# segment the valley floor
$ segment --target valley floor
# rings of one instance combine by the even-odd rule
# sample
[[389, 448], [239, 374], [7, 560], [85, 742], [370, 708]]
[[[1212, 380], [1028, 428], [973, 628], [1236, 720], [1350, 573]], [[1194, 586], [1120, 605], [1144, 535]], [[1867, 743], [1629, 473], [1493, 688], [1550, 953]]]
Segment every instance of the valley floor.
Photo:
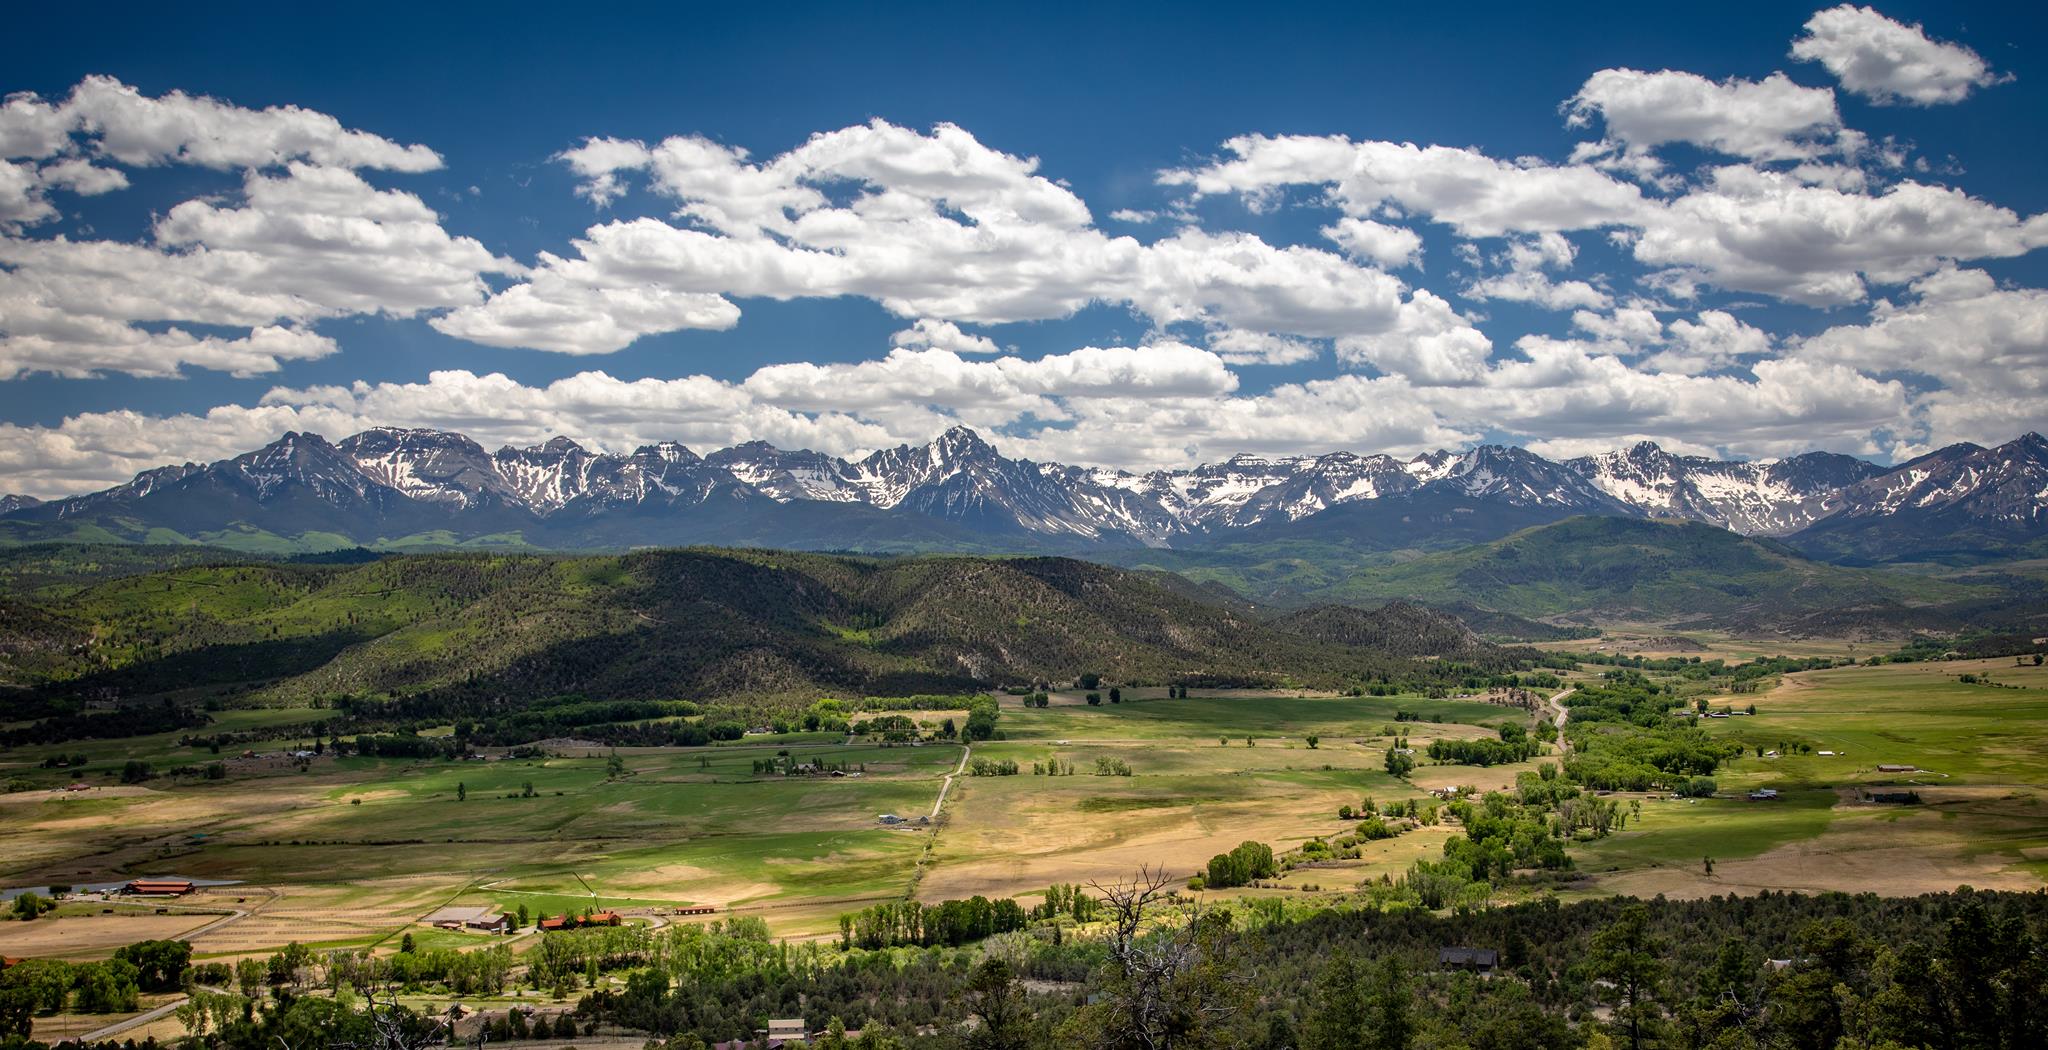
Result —
[[[1032, 897], [1052, 883], [1113, 882], [1148, 864], [1184, 877], [1244, 840], [1284, 850], [1350, 830], [1339, 806], [1403, 800], [1452, 785], [1497, 788], [1556, 756], [1491, 768], [1421, 764], [1406, 781], [1384, 771], [1385, 750], [1400, 736], [1421, 752], [1432, 739], [1493, 737], [1499, 724], [1552, 717], [1477, 696], [1439, 700], [1245, 690], [1177, 699], [1134, 688], [1118, 703], [1086, 704], [1079, 693], [1057, 693], [1045, 709], [1004, 697], [998, 739], [973, 745], [972, 759], [1017, 763], [1016, 776], [956, 775], [935, 823], [919, 827], [966, 756], [959, 743], [883, 746], [812, 734], [755, 737], [711, 748], [619, 748], [624, 772], [609, 770], [609, 750], [563, 746], [550, 758], [462, 762], [318, 757], [306, 767], [239, 759], [225, 782], [185, 778], [130, 785], [50, 773], [25, 749], [8, 772], [37, 786], [0, 797], [0, 882], [17, 887], [90, 884], [155, 874], [228, 882], [170, 902], [74, 900], [37, 922], [0, 922], [0, 954], [90, 960], [137, 939], [184, 937], [204, 960], [259, 955], [294, 940], [317, 948], [392, 948], [408, 932], [423, 946], [484, 946], [491, 936], [421, 927], [419, 918], [444, 905], [482, 905], [539, 916], [606, 906], [650, 924], [706, 920], [673, 914], [679, 906], [761, 917], [786, 938], [836, 937], [839, 915], [910, 893], [929, 902], [975, 895]], [[2032, 889], [2048, 884], [2048, 669], [1988, 659], [1791, 673], [1762, 692], [1709, 698], [1757, 714], [1705, 720], [1709, 732], [1741, 741], [1747, 753], [1718, 774], [1718, 797], [1693, 801], [1622, 793], [1635, 818], [1621, 833], [1572, 847], [1577, 871], [1557, 886], [1562, 895], [1711, 896], [1773, 889], [1905, 895], [1957, 887]], [[1435, 826], [1364, 846], [1360, 858], [1298, 868], [1247, 895], [1319, 900], [1439, 856], [1454, 828]], [[100, 769], [134, 757], [165, 769], [210, 759], [167, 736], [67, 744]], [[781, 753], [845, 764], [859, 777], [761, 775], [754, 764]], [[248, 729], [282, 718], [277, 712], [223, 712], [228, 726]], [[1869, 789], [1917, 791], [1919, 805], [1873, 804]], [[919, 721], [964, 720], [964, 712], [925, 711]], [[1748, 791], [1769, 787], [1779, 801], [1748, 802]], [[909, 828], [883, 826], [880, 814], [907, 817]]]

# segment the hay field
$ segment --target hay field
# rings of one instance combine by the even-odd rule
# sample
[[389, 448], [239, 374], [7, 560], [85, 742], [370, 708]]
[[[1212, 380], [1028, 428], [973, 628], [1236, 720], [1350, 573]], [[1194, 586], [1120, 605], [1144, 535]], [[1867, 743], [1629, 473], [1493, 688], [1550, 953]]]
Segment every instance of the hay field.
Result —
[[[1347, 830], [1336, 811], [1367, 796], [1389, 800], [1420, 796], [1419, 783], [1508, 783], [1523, 766], [1490, 768], [1421, 766], [1410, 784], [1386, 775], [1382, 761], [1393, 729], [1421, 748], [1432, 738], [1491, 736], [1500, 723], [1529, 717], [1521, 711], [1473, 701], [1262, 694], [1168, 700], [1144, 698], [1113, 704], [1006, 709], [1001, 727], [1008, 739], [975, 746], [975, 757], [1017, 761], [1023, 771], [1017, 776], [963, 777], [954, 786], [931, 863], [918, 888], [919, 899], [1029, 895], [1054, 882], [1115, 881], [1148, 864], [1184, 877], [1201, 870], [1209, 858], [1249, 838], [1281, 850]], [[1031, 763], [1055, 761], [1075, 766], [1075, 776], [1034, 776]], [[1133, 769], [1132, 777], [1094, 775], [1097, 759], [1121, 760]], [[1368, 845], [1369, 854], [1413, 852], [1414, 842], [1393, 840]], [[1443, 723], [1394, 721], [1397, 708], [1445, 719]], [[1313, 750], [1305, 742], [1311, 733], [1321, 739]]]
[[[778, 930], [803, 934], [835, 925], [840, 904], [903, 891], [922, 845], [922, 835], [879, 828], [877, 813], [926, 813], [961, 752], [955, 744], [918, 747], [842, 746], [754, 739], [709, 749], [625, 749], [626, 776], [609, 777], [605, 756], [481, 762], [321, 758], [305, 771], [264, 771], [208, 783], [188, 778], [76, 792], [35, 790], [0, 797], [0, 885], [117, 881], [147, 873], [234, 880], [250, 914], [194, 939], [201, 954], [227, 956], [269, 950], [292, 940], [329, 947], [375, 945], [402, 933], [421, 915], [446, 903], [485, 904], [543, 914], [598, 904], [655, 910], [686, 904], [760, 910]], [[860, 778], [756, 776], [751, 763], [779, 752], [854, 766]]]

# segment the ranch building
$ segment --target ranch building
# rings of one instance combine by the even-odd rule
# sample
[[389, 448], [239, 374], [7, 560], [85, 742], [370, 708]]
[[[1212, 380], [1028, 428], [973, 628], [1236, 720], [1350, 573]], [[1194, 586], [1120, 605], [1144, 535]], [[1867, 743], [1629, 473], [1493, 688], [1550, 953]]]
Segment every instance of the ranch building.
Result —
[[180, 896], [192, 893], [195, 888], [191, 881], [176, 879], [137, 879], [125, 884], [122, 892], [132, 895], [153, 896]]

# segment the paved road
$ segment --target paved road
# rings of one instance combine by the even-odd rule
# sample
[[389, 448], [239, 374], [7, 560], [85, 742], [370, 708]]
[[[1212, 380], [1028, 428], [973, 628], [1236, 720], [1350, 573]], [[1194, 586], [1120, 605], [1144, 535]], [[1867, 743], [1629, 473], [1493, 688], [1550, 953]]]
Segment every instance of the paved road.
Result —
[[185, 1002], [186, 997], [181, 995], [176, 999], [148, 1011], [88, 1033], [77, 1038], [77, 1042], [88, 1043], [110, 1040], [121, 1033], [164, 1017], [174, 1011]]

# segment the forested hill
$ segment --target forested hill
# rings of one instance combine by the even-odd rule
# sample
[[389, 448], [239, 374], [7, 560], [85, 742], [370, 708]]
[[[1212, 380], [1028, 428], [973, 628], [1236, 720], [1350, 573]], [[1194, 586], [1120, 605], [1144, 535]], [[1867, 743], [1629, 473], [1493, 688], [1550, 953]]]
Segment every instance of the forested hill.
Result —
[[[1503, 669], [1511, 655], [1461, 639], [1456, 653], [1399, 652], [1294, 632], [1138, 573], [1060, 558], [996, 559], [957, 556], [887, 559], [759, 551], [691, 549], [608, 556], [444, 555], [394, 557], [356, 565], [215, 564], [54, 585], [19, 597], [0, 628], [33, 631], [33, 638], [0, 639], [1, 670], [51, 703], [63, 697], [231, 694], [234, 703], [286, 703], [423, 696], [462, 705], [576, 694], [596, 699], [919, 694], [1063, 681], [1090, 671], [1122, 683], [1224, 683], [1344, 686], [1373, 680], [1450, 680], [1464, 666]], [[1455, 655], [1459, 666], [1417, 663], [1423, 655]]]
[[1405, 601], [1394, 601], [1374, 610], [1328, 605], [1293, 611], [1270, 620], [1270, 625], [1285, 632], [1333, 643], [1362, 647], [1392, 655], [1470, 660], [1485, 660], [1497, 651], [1468, 626], [1450, 614]]
[[1538, 639], [1542, 634], [1487, 620], [1489, 613], [1542, 620], [1672, 622], [1758, 631], [1901, 634], [1909, 630], [1950, 631], [1973, 622], [2023, 622], [2040, 607], [2021, 592], [1906, 573], [1845, 567], [1812, 560], [1777, 540], [1743, 536], [1707, 525], [1596, 517], [1580, 517], [1527, 529], [1495, 541], [1398, 560], [1328, 544], [1298, 544], [1270, 549], [1247, 546], [1200, 552], [1150, 551], [1126, 560], [1135, 566], [1177, 571], [1197, 581], [1218, 583], [1273, 604], [1329, 603], [1367, 607], [1402, 599], [1467, 613], [1460, 617], [1484, 633]]

